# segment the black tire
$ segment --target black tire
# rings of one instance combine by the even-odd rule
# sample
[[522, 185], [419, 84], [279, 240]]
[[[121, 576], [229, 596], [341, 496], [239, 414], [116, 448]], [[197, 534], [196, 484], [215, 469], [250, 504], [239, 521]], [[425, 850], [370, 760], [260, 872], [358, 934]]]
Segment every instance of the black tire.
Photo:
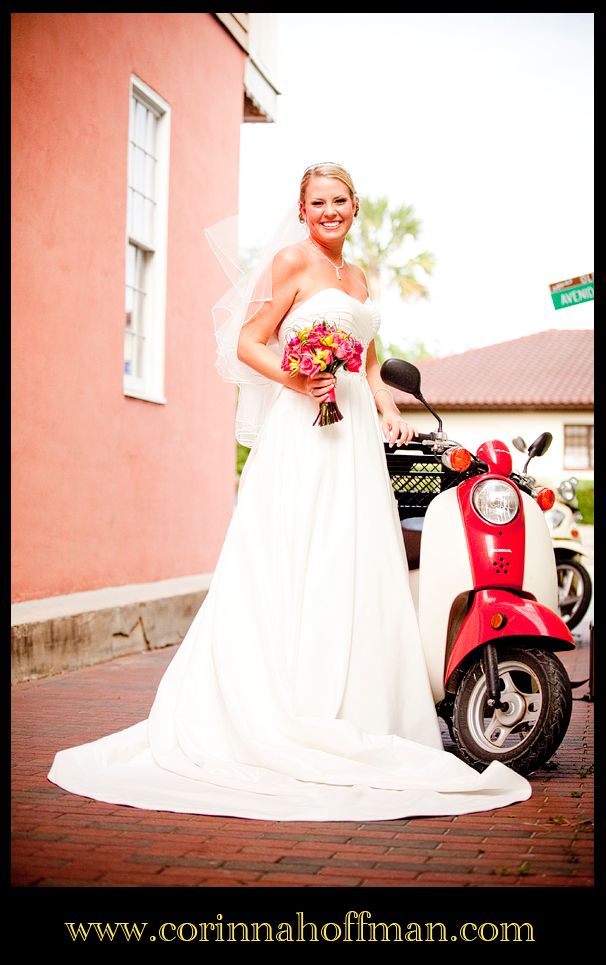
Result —
[[558, 559], [557, 564], [558, 591], [560, 615], [570, 631], [579, 624], [587, 612], [591, 600], [592, 592], [591, 578], [587, 570], [575, 559]]
[[496, 759], [521, 774], [527, 774], [544, 765], [559, 747], [566, 733], [572, 711], [572, 696], [569, 678], [560, 660], [550, 651], [511, 645], [497, 647], [498, 668], [502, 699], [508, 700], [509, 710], [499, 711], [488, 707], [486, 681], [480, 651], [465, 673], [454, 701], [452, 721], [452, 735], [462, 758], [479, 772]]

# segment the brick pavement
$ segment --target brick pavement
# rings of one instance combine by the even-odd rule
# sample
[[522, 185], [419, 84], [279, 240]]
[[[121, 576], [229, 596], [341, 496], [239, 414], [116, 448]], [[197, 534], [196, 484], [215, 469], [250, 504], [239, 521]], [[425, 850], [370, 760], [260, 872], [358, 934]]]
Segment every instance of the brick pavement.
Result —
[[[145, 718], [160, 679], [174, 648], [119, 658], [108, 663], [16, 686], [13, 690], [13, 829], [12, 884], [27, 887], [232, 887], [237, 886], [302, 888], [403, 887], [584, 888], [593, 884], [593, 704], [576, 698], [568, 734], [553, 760], [554, 766], [531, 775], [532, 799], [495, 811], [460, 816], [403, 819], [377, 822], [278, 822], [146, 811], [97, 802], [66, 793], [45, 779], [54, 754], [59, 749], [99, 737]], [[573, 680], [588, 676], [588, 647], [585, 639], [574, 653], [561, 655]], [[588, 692], [585, 685], [574, 692], [577, 698]]]

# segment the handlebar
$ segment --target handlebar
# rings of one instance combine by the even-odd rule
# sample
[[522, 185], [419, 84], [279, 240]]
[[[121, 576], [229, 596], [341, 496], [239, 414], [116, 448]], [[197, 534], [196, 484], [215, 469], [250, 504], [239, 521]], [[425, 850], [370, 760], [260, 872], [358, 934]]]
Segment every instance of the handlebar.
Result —
[[[415, 449], [421, 450], [425, 455], [433, 455], [438, 461], [442, 454], [450, 448], [455, 447], [460, 447], [460, 443], [453, 440], [447, 439], [444, 433], [434, 432], [426, 433], [420, 432], [416, 432], [408, 443], [391, 446], [385, 441], [385, 448], [387, 452], [393, 453], [398, 449], [402, 450]], [[472, 462], [476, 472], [483, 473], [488, 471], [488, 465], [483, 461], [478, 458], [475, 454], [471, 453]]]
[[534, 487], [535, 481], [533, 477], [517, 473], [512, 471], [510, 475], [511, 480], [517, 485], [520, 490], [525, 492], [529, 495], [533, 496], [534, 492]]
[[[457, 446], [461, 445], [453, 440], [447, 439], [445, 433], [432, 432], [428, 433], [416, 432], [412, 437], [409, 443], [404, 444], [404, 447], [408, 445], [432, 443], [438, 443], [444, 448], [452, 446]], [[390, 446], [391, 449], [400, 447]], [[388, 442], [384, 444], [388, 447]]]

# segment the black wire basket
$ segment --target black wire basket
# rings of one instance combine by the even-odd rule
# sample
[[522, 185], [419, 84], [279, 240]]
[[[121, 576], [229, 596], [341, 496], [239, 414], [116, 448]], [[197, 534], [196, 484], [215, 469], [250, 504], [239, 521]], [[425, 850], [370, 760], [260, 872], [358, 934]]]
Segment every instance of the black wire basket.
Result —
[[386, 445], [386, 458], [388, 470], [401, 519], [417, 516], [424, 516], [428, 506], [435, 497], [445, 490], [455, 487], [464, 479], [478, 474], [477, 468], [473, 467], [462, 473], [446, 468], [436, 455], [398, 450], [394, 452], [388, 451]]

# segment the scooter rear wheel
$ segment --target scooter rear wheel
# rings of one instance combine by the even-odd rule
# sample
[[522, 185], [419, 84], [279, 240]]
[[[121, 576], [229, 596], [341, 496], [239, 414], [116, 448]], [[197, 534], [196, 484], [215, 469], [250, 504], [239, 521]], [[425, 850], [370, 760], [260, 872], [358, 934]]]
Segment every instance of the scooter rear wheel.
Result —
[[570, 721], [572, 702], [570, 680], [561, 662], [552, 652], [534, 648], [506, 645], [497, 648], [500, 698], [505, 707], [499, 710], [489, 706], [486, 678], [480, 653], [465, 672], [453, 704], [452, 735], [462, 758], [477, 770], [482, 771], [496, 759], [521, 774], [527, 774], [545, 764], [561, 744]]

